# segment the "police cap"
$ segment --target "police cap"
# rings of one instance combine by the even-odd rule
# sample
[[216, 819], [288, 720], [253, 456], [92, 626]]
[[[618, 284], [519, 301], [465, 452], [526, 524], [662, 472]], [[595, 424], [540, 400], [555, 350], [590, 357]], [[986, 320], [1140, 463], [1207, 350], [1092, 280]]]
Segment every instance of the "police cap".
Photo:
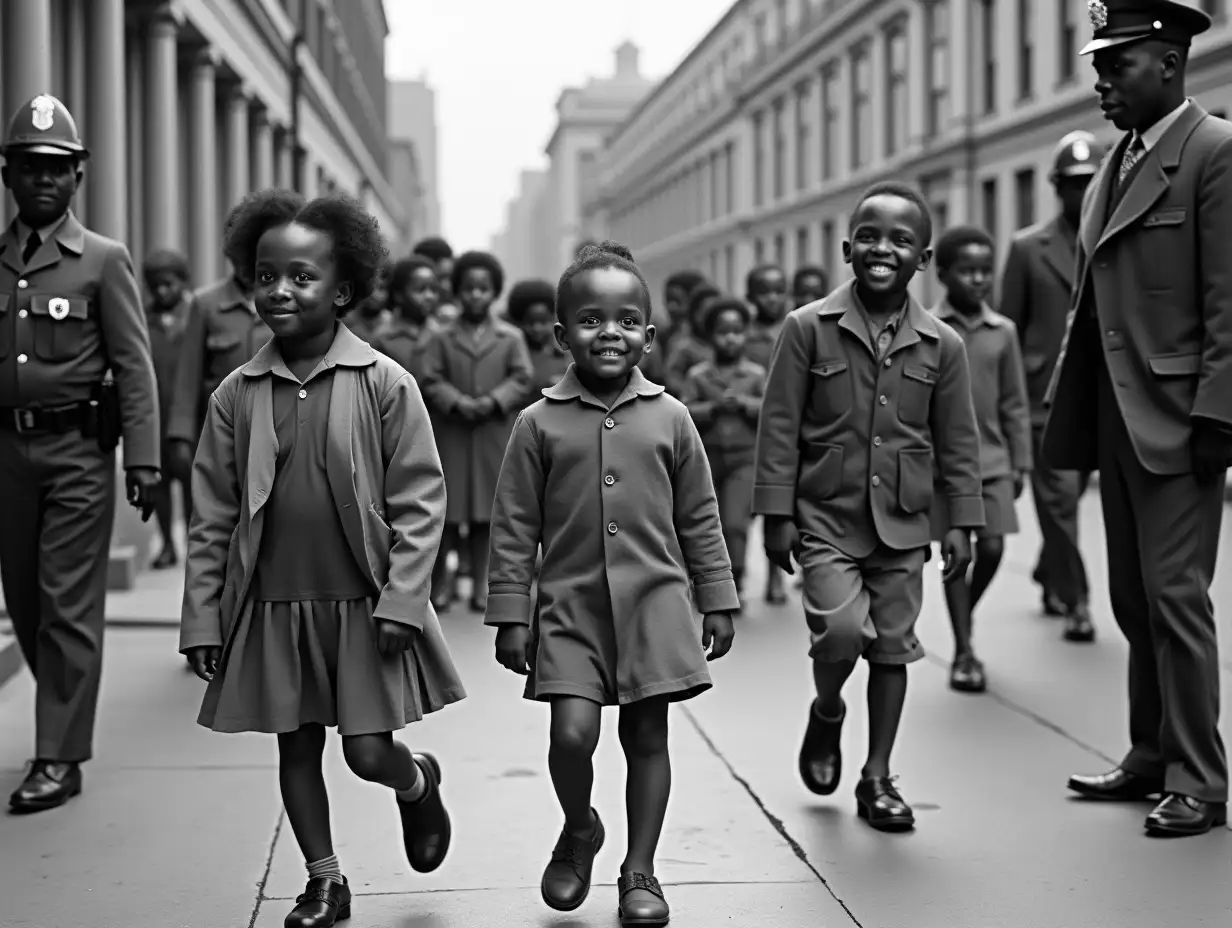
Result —
[[1088, 15], [1094, 31], [1093, 40], [1082, 49], [1081, 54], [1086, 55], [1108, 48], [1152, 38], [1187, 47], [1193, 37], [1209, 29], [1213, 22], [1207, 14], [1186, 4], [1169, 0], [1087, 0]]
[[0, 154], [8, 155], [19, 152], [35, 154], [88, 157], [88, 152], [81, 141], [75, 121], [69, 111], [60, 100], [49, 94], [39, 94], [22, 106], [12, 118], [0, 150]]
[[1054, 150], [1050, 177], [1054, 180], [1058, 178], [1095, 175], [1106, 152], [1106, 147], [1100, 143], [1092, 133], [1079, 130], [1070, 133], [1063, 137]]

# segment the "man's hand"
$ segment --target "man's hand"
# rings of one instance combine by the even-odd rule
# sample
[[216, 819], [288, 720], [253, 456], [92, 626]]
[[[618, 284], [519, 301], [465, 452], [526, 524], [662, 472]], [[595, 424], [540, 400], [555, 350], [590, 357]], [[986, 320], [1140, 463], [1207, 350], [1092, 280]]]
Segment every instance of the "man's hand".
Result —
[[497, 633], [495, 645], [496, 661], [509, 670], [522, 676], [530, 673], [528, 652], [531, 638], [530, 626], [518, 624], [501, 626]]
[[413, 626], [386, 619], [377, 619], [377, 649], [383, 656], [392, 656], [408, 650], [412, 645], [417, 629]]
[[783, 516], [766, 516], [764, 527], [764, 548], [767, 558], [791, 576], [795, 573], [792, 563], [793, 556], [798, 560], [800, 552], [800, 544], [799, 533], [792, 518]]
[[141, 512], [142, 522], [147, 522], [155, 510], [158, 496], [163, 490], [160, 472], [156, 468], [142, 466], [127, 468], [126, 473], [126, 491], [128, 502]]
[[1196, 480], [1201, 483], [1210, 483], [1222, 477], [1232, 462], [1232, 433], [1207, 420], [1194, 420], [1192, 429], [1190, 443], [1193, 470]]
[[942, 543], [943, 567], [942, 581], [946, 583], [965, 575], [971, 561], [971, 550], [970, 535], [968, 530], [959, 528], [951, 528], [945, 535]]
[[186, 483], [189, 482], [195, 454], [195, 450], [192, 443], [183, 439], [170, 439], [169, 444], [169, 461], [164, 463], [174, 477]]
[[730, 614], [726, 612], [717, 612], [704, 614], [702, 626], [702, 641], [703, 649], [708, 651], [706, 661], [712, 661], [722, 657], [730, 651], [734, 638], [734, 626]]
[[490, 396], [485, 395], [476, 399], [475, 403], [476, 407], [477, 418], [481, 420], [493, 417], [498, 411], [498, 407], [496, 401]]
[[218, 646], [201, 646], [188, 649], [186, 653], [187, 658], [195, 674], [205, 681], [212, 681], [217, 671], [222, 649]]

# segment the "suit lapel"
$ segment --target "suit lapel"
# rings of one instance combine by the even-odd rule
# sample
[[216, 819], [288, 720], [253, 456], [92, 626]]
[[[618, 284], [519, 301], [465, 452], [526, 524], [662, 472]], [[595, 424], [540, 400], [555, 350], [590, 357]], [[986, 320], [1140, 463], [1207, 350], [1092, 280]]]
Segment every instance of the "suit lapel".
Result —
[[1093, 254], [1102, 236], [1108, 212], [1108, 204], [1117, 172], [1130, 137], [1127, 133], [1114, 149], [1112, 153], [1104, 159], [1084, 199], [1080, 225], [1079, 241], [1083, 250], [1087, 256]]
[[1042, 243], [1042, 252], [1044, 263], [1052, 269], [1067, 289], [1071, 287], [1074, 278], [1075, 264], [1074, 250], [1061, 224], [1064, 220], [1057, 216], [1049, 226], [1047, 236]]

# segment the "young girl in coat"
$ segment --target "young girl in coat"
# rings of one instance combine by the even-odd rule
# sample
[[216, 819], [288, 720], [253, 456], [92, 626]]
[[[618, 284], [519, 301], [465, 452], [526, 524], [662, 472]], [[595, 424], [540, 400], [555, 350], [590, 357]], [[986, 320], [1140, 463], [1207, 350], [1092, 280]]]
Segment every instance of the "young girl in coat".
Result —
[[[624, 924], [659, 925], [668, 922], [668, 906], [654, 872], [654, 858], [670, 792], [667, 722], [669, 702], [693, 697], [712, 685], [705, 661], [726, 655], [734, 639], [731, 615], [739, 606], [705, 451], [686, 407], [646, 379], [637, 366], [654, 337], [647, 283], [626, 248], [606, 243], [586, 246], [560, 279], [557, 291], [555, 335], [574, 360], [560, 382], [519, 415], [502, 464], [493, 511], [486, 624], [497, 626], [496, 659], [512, 672], [529, 675], [526, 697], [551, 703], [549, 769], [566, 822], [541, 882], [542, 897], [550, 907], [567, 912], [581, 905], [589, 891], [593, 861], [604, 840], [604, 827], [591, 805], [592, 765], [603, 705], [620, 705], [619, 736], [627, 758], [629, 847], [619, 876], [619, 908]], [[540, 543], [543, 550], [536, 615], [532, 622], [531, 589]], [[704, 617], [700, 634], [695, 623], [694, 597]]]
[[209, 681], [198, 723], [220, 732], [257, 731], [278, 734], [280, 795], [308, 868], [308, 885], [285, 922], [289, 928], [324, 928], [350, 915], [351, 892], [334, 853], [322, 763], [326, 727], [338, 727], [347, 764], [359, 777], [390, 787], [411, 867], [425, 873], [439, 867], [450, 845], [451, 825], [440, 795], [441, 767], [431, 754], [412, 754], [391, 733], [465, 695], [428, 597], [429, 580], [444, 522], [445, 486], [428, 416], [414, 379], [340, 323], [340, 317], [371, 293], [384, 251], [377, 223], [352, 200], [332, 196], [307, 203], [293, 192], [269, 190], [249, 196], [228, 231], [228, 252], [239, 255], [254, 283], [256, 309], [275, 336], [249, 362], [229, 375], [211, 397], [192, 476], [194, 496], [180, 644], [198, 675]]

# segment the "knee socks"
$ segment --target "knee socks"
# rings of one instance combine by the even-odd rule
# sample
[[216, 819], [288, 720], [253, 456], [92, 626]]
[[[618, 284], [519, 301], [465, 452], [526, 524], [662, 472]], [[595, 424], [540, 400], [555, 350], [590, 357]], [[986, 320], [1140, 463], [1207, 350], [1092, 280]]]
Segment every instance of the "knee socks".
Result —
[[338, 883], [343, 883], [344, 879], [337, 856], [335, 855], [313, 862], [306, 862], [309, 879], [326, 878]]

